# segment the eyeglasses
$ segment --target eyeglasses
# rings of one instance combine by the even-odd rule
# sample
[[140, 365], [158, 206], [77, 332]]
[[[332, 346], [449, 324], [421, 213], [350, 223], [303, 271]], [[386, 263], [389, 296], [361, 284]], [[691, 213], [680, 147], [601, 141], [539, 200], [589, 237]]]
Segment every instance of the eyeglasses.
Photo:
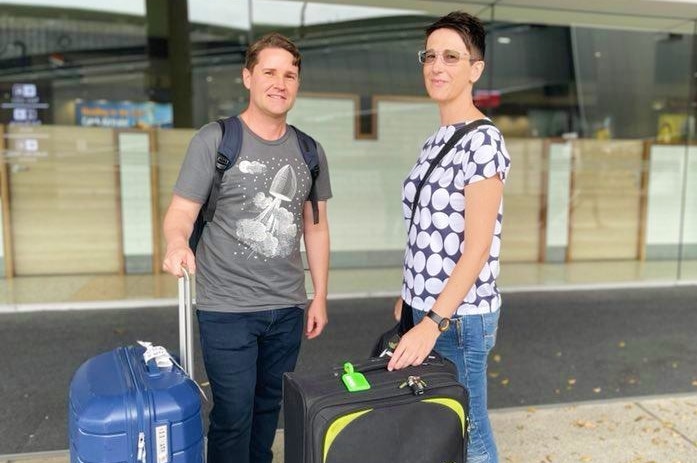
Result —
[[443, 62], [447, 65], [454, 65], [463, 59], [467, 59], [471, 62], [479, 61], [479, 59], [473, 58], [468, 54], [462, 55], [458, 50], [444, 50], [440, 52], [431, 49], [427, 50], [422, 50], [418, 52], [418, 59], [421, 64], [434, 64], [438, 56], [441, 56]]

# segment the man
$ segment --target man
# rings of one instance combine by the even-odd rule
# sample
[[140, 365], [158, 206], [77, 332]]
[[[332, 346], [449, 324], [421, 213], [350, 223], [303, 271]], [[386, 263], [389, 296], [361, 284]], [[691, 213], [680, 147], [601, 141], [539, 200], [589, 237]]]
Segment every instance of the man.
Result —
[[250, 95], [248, 107], [239, 116], [243, 127], [242, 146], [237, 162], [224, 173], [214, 219], [205, 226], [195, 257], [188, 243], [196, 217], [208, 197], [215, 174], [216, 151], [223, 135], [218, 123], [206, 124], [192, 139], [175, 187], [172, 201], [164, 220], [164, 233], [167, 247], [162, 269], [180, 277], [182, 265], [197, 273], [197, 312], [204, 363], [211, 386], [214, 403], [208, 435], [208, 463], [270, 463], [280, 407], [283, 372], [294, 370], [302, 335], [304, 310], [307, 304], [299, 237], [303, 236], [314, 289], [314, 298], [307, 309], [305, 333], [309, 340], [320, 335], [327, 323], [326, 306], [329, 248], [326, 201], [332, 196], [325, 153], [317, 144], [320, 172], [315, 185], [318, 204], [318, 224], [314, 220], [311, 202], [307, 201], [312, 182], [310, 173], [299, 146], [296, 131], [286, 124], [286, 115], [295, 102], [300, 82], [301, 57], [297, 47], [284, 36], [273, 32], [253, 43], [248, 50], [242, 76]]

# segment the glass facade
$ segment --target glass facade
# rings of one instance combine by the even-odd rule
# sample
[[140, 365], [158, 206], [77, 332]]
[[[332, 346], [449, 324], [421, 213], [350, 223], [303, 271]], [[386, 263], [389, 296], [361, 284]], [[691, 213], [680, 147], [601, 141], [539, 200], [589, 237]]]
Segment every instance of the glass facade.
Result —
[[404, 237], [399, 188], [423, 141], [438, 123], [437, 108], [426, 98], [416, 53], [423, 45], [424, 27], [438, 16], [459, 8], [483, 18], [489, 30], [485, 74], [476, 87], [476, 103], [504, 132], [513, 163], [505, 194], [504, 283], [531, 284], [541, 272], [548, 280], [594, 282], [633, 279], [676, 281], [697, 279], [697, 150], [695, 146], [695, 41], [694, 4], [645, 2], [644, 11], [585, 11], [561, 7], [568, 2], [514, 2], [530, 6], [453, 2], [401, 2], [399, 10], [390, 2], [345, 1], [328, 4], [296, 1], [133, 0], [124, 2], [0, 0], [0, 129], [4, 161], [0, 170], [4, 277], [39, 275], [158, 272], [164, 243], [159, 231], [181, 160], [195, 128], [218, 118], [239, 113], [247, 104], [241, 73], [247, 43], [273, 29], [294, 38], [303, 53], [301, 94], [288, 119], [321, 141], [330, 160], [334, 197], [329, 206], [333, 268], [400, 266]]

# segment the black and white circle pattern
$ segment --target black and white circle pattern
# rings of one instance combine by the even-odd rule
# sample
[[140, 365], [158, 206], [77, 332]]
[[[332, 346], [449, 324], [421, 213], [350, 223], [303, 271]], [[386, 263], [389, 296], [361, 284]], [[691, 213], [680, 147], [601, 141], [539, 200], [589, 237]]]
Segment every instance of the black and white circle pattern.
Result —
[[[467, 185], [497, 175], [505, 182], [510, 166], [510, 159], [500, 132], [493, 126], [481, 126], [458, 142], [433, 171], [421, 191], [412, 226], [408, 233], [408, 243], [404, 261], [402, 296], [407, 303], [418, 310], [429, 310], [447, 282], [464, 249], [465, 207], [464, 189]], [[501, 203], [492, 239], [490, 255], [476, 282], [457, 311], [458, 315], [478, 314], [498, 310], [500, 303], [500, 296], [496, 287], [495, 280], [499, 273], [499, 258], [501, 243], [502, 204]], [[420, 156], [403, 185], [402, 200], [405, 222], [409, 226], [416, 189], [429, 167], [430, 162], [459, 127], [455, 124], [441, 128], [425, 142]]]

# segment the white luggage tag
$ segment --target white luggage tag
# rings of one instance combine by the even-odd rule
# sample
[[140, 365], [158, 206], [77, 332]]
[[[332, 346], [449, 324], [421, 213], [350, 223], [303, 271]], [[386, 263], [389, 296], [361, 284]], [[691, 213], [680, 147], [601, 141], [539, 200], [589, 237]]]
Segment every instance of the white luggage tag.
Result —
[[[189, 376], [183, 368], [171, 355], [163, 346], [153, 346], [151, 342], [145, 341], [136, 341], [146, 349], [143, 355], [143, 358], [146, 364], [151, 360], [155, 359], [158, 368], [170, 368], [175, 364], [188, 378]], [[205, 393], [201, 387], [197, 382], [192, 380], [205, 400], [209, 401]]]
[[154, 359], [159, 369], [160, 368], [171, 368], [173, 365], [173, 361], [170, 354], [164, 347], [160, 346], [153, 346], [151, 342], [143, 341], [136, 341], [146, 349], [143, 355], [143, 358], [146, 364], [150, 361]]

